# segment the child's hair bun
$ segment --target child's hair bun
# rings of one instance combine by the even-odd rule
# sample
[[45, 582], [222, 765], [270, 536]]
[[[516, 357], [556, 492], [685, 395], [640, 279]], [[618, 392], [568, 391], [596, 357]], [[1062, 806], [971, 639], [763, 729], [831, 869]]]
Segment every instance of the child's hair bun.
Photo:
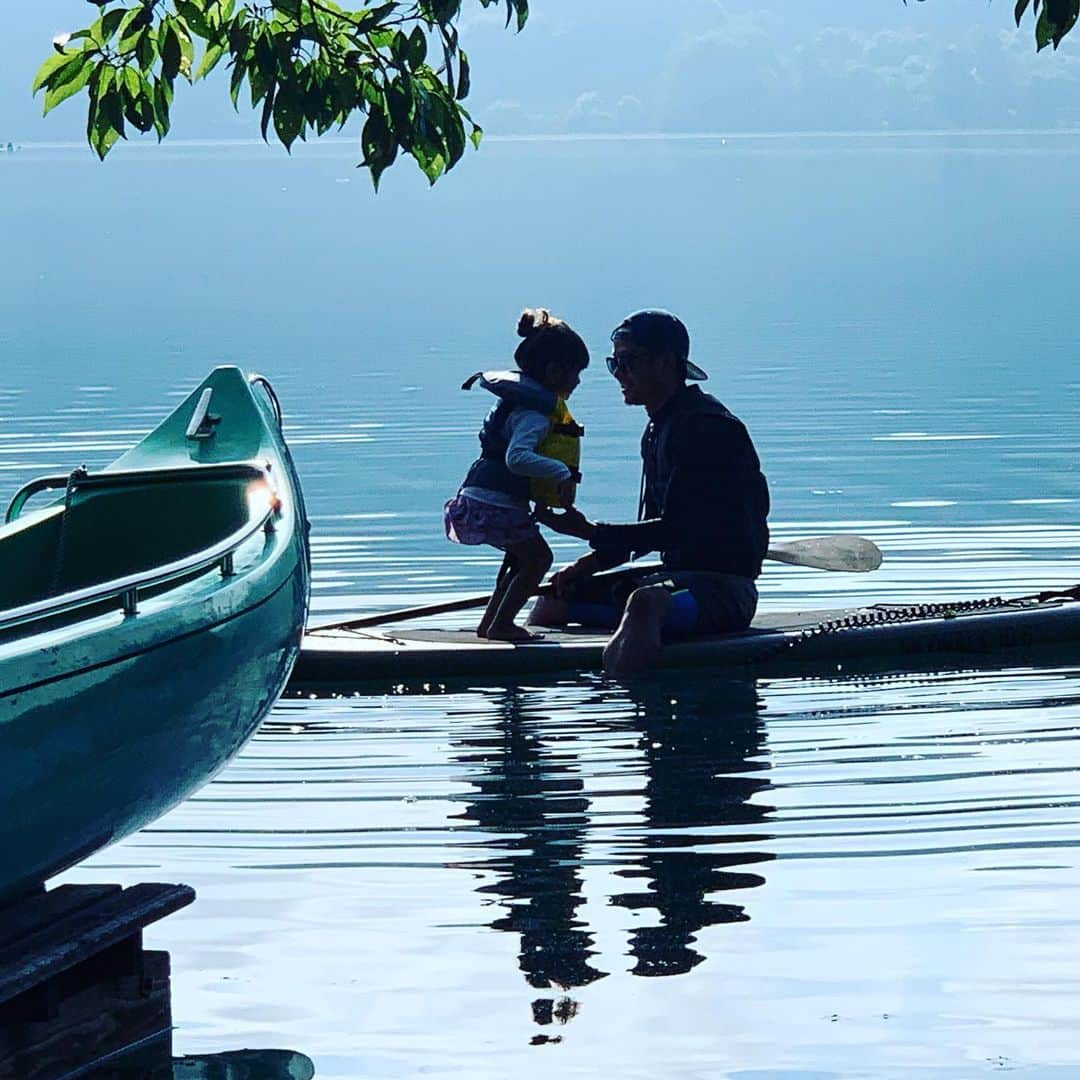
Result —
[[517, 335], [527, 339], [540, 330], [551, 324], [552, 318], [549, 311], [545, 308], [525, 309], [521, 314], [517, 327]]

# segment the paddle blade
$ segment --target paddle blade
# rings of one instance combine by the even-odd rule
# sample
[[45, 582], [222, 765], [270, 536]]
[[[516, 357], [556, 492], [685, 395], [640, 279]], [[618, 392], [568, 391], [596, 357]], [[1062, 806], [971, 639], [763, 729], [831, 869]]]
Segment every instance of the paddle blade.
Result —
[[867, 572], [875, 570], [881, 565], [883, 558], [881, 550], [872, 542], [862, 537], [850, 535], [835, 535], [774, 544], [767, 552], [766, 558], [773, 561], [834, 571], [855, 572]]

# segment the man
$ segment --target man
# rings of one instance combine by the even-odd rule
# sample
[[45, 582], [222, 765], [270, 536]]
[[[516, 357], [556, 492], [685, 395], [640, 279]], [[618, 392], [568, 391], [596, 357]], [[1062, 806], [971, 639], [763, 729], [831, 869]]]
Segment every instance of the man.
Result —
[[[768, 546], [769, 493], [754, 446], [743, 424], [716, 399], [686, 381], [703, 381], [707, 374], [689, 359], [690, 340], [685, 324], [668, 312], [648, 309], [629, 316], [612, 332], [613, 352], [606, 362], [627, 404], [644, 406], [649, 418], [642, 440], [643, 477], [636, 524], [596, 524], [577, 510], [537, 512], [538, 519], [556, 531], [588, 541], [592, 550], [554, 575], [553, 594], [538, 600], [529, 622], [559, 627], [570, 621], [618, 627], [604, 651], [604, 668], [612, 674], [631, 675], [655, 662], [664, 636], [734, 632], [748, 627], [757, 607], [756, 579]], [[647, 552], [660, 552], [661, 566], [593, 576]]]

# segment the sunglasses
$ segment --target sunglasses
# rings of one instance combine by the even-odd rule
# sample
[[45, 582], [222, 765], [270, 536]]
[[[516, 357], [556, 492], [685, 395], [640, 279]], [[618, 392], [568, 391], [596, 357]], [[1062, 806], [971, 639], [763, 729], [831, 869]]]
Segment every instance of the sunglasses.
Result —
[[605, 358], [607, 369], [612, 376], [616, 376], [623, 372], [631, 372], [637, 364], [648, 357], [644, 354], [632, 354], [624, 353], [620, 355], [612, 355]]

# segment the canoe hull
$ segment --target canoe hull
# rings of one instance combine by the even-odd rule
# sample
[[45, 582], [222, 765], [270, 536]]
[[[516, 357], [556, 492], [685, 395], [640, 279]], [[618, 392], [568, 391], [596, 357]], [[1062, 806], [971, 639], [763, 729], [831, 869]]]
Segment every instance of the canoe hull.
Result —
[[[256, 509], [237, 533], [231, 520], [225, 526], [227, 538], [163, 583], [70, 609], [59, 594], [60, 615], [26, 620], [0, 611], [0, 800], [0, 902], [31, 889], [91, 853], [147, 824], [187, 797], [223, 766], [253, 733], [282, 690], [298, 654], [309, 601], [310, 563], [303, 498], [273, 405], [236, 368], [219, 368], [160, 426], [119, 461], [128, 472], [89, 491], [90, 498], [106, 498], [118, 482], [118, 505], [139, 504], [142, 489], [168, 492], [174, 476], [193, 476], [185, 495], [204, 522], [213, 509], [205, 477], [229, 475], [236, 450], [250, 455], [235, 481]], [[223, 437], [193, 443], [182, 438], [194, 403], [211, 387]], [[0, 546], [11, 537], [25, 545], [26, 531], [56, 515], [53, 507], [15, 523], [0, 532]], [[171, 538], [176, 527], [151, 519], [145, 523], [145, 543]], [[74, 517], [67, 546], [67, 559], [85, 558]], [[159, 476], [130, 481], [131, 467]]]
[[[0, 763], [0, 786], [9, 809], [0, 821], [0, 849], [4, 854], [2, 895], [15, 894], [44, 880], [107, 844], [144, 826], [186, 798], [235, 755], [273, 705], [298, 653], [298, 638], [291, 629], [267, 640], [267, 627], [292, 627], [302, 618], [306, 597], [294, 578], [269, 597], [222, 622], [99, 667], [66, 674], [60, 682], [40, 685], [0, 700], [0, 724], [7, 749]], [[161, 679], [163, 664], [178, 674], [170, 680]]]

